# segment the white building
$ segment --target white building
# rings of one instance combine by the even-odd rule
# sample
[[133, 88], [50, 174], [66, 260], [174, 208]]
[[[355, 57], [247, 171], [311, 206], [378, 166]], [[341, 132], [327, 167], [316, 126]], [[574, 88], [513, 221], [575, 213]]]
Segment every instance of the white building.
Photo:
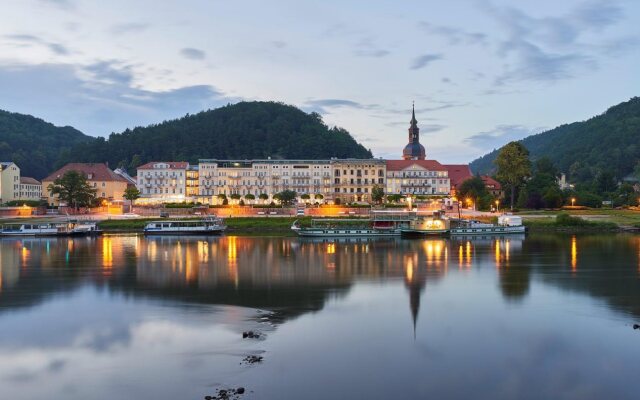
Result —
[[150, 162], [137, 168], [137, 187], [140, 192], [140, 198], [138, 202], [143, 203], [166, 202], [181, 202], [189, 200], [186, 189], [187, 171], [190, 165], [186, 162]]
[[199, 161], [199, 198], [202, 203], [216, 203], [218, 195], [224, 195], [228, 197], [235, 194], [243, 197], [250, 194], [257, 199], [262, 195], [268, 196], [268, 201], [272, 200], [274, 194], [287, 190], [295, 191], [299, 196], [308, 195], [311, 199], [315, 199], [316, 195], [322, 195], [323, 199], [330, 198], [332, 193], [332, 160], [224, 160], [204, 159]]
[[42, 196], [42, 183], [33, 178], [27, 177], [20, 177], [20, 189], [19, 200], [25, 200], [36, 201], [41, 200]]
[[386, 194], [396, 194], [435, 195], [449, 195], [451, 190], [451, 186], [447, 168], [435, 160], [428, 160], [409, 159], [405, 160], [390, 160], [386, 161]]

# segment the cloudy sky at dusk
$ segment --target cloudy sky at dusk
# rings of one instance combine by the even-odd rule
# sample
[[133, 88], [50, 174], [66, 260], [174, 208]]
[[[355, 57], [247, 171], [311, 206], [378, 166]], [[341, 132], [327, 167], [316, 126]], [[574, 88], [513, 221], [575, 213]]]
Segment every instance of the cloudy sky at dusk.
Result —
[[406, 1], [312, 1], [114, 0], [107, 2], [76, 0], [7, 0], [0, 15], [0, 109], [35, 115], [57, 125], [71, 125], [95, 137], [243, 100], [276, 100], [321, 113], [327, 124], [345, 127], [378, 157], [398, 158], [406, 139], [412, 100], [415, 107], [428, 157], [447, 162], [467, 162], [504, 143], [564, 123], [586, 119], [636, 95], [640, 86], [640, 2], [633, 0], [500, 1], [496, 0]]

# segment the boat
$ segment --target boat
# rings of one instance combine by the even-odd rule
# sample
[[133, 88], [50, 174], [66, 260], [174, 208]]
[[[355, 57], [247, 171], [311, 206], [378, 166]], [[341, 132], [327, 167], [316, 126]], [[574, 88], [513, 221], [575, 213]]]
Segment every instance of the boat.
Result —
[[103, 232], [98, 226], [96, 222], [90, 221], [73, 221], [69, 224], [71, 224], [71, 229], [69, 233], [70, 235], [79, 236], [94, 236], [101, 235]]
[[416, 216], [410, 221], [408, 226], [401, 228], [401, 234], [404, 236], [439, 236], [448, 234], [450, 229], [450, 220], [445, 215], [443, 211], [439, 210], [431, 213], [421, 214], [416, 213]]
[[290, 229], [301, 237], [339, 237], [343, 238], [358, 237], [384, 237], [397, 236], [401, 234], [401, 228], [408, 225], [415, 216], [415, 212], [403, 211], [384, 211], [376, 210], [371, 213], [370, 219], [340, 218], [333, 218], [311, 219], [311, 226], [305, 227], [301, 226], [299, 220], [294, 221]]
[[169, 220], [153, 221], [147, 224], [144, 228], [144, 234], [149, 235], [204, 235], [221, 234], [226, 228], [222, 219], [217, 217], [207, 217], [199, 219]]
[[64, 222], [18, 223], [4, 224], [0, 230], [0, 236], [88, 236], [101, 234], [102, 232], [98, 227], [96, 222], [88, 221], [82, 221], [68, 220]]
[[68, 224], [64, 223], [12, 223], [3, 225], [0, 231], [0, 236], [64, 236], [69, 235], [71, 228]]
[[497, 224], [488, 223], [484, 223], [477, 221], [470, 221], [460, 222], [460, 224], [450, 229], [450, 235], [492, 235], [515, 234], [520, 234], [525, 233], [526, 228], [522, 223], [522, 219], [521, 217], [508, 214], [499, 216]]

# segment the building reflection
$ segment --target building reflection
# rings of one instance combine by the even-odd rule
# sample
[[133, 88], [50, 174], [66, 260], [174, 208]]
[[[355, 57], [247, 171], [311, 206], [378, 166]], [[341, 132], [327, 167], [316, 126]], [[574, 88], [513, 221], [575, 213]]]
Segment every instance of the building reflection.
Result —
[[[35, 299], [57, 291], [70, 290], [88, 282], [136, 296], [150, 296], [182, 303], [231, 304], [257, 308], [296, 308], [298, 313], [321, 309], [329, 298], [344, 296], [356, 281], [402, 281], [408, 293], [407, 302], [415, 329], [425, 303], [422, 297], [428, 285], [435, 284], [452, 273], [467, 273], [475, 270], [495, 273], [499, 288], [505, 299], [522, 301], [529, 292], [532, 275], [537, 274], [542, 281], [592, 293], [640, 315], [640, 288], [626, 297], [618, 293], [629, 288], [601, 286], [603, 279], [597, 282], [592, 278], [601, 274], [631, 274], [635, 283], [640, 281], [640, 239], [631, 235], [625, 240], [616, 237], [539, 235], [527, 238], [512, 235], [507, 237], [463, 237], [447, 239], [410, 240], [394, 239], [372, 240], [361, 239], [345, 240], [324, 239], [306, 240], [293, 238], [197, 237], [174, 238], [170, 237], [110, 236], [95, 238], [58, 238], [0, 239], [0, 310], [27, 303], [19, 290], [31, 290]], [[561, 279], [563, 271], [579, 279]], [[603, 265], [617, 265], [616, 269], [602, 269]], [[578, 248], [581, 252], [578, 269]]]

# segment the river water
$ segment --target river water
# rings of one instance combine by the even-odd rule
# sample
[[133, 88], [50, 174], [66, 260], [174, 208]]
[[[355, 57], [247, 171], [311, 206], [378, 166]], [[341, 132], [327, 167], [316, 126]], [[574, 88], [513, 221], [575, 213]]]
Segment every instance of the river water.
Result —
[[[507, 238], [404, 240], [305, 240], [281, 237], [146, 237], [131, 235], [68, 239], [4, 239], [0, 240], [0, 399], [202, 399], [220, 389], [245, 387], [242, 399], [604, 399], [636, 399], [640, 390], [640, 331], [631, 327], [640, 321], [640, 237], [631, 235], [588, 235], [532, 234]], [[251, 330], [261, 337], [243, 339], [242, 333]], [[263, 357], [260, 362], [249, 363], [247, 356]]]

